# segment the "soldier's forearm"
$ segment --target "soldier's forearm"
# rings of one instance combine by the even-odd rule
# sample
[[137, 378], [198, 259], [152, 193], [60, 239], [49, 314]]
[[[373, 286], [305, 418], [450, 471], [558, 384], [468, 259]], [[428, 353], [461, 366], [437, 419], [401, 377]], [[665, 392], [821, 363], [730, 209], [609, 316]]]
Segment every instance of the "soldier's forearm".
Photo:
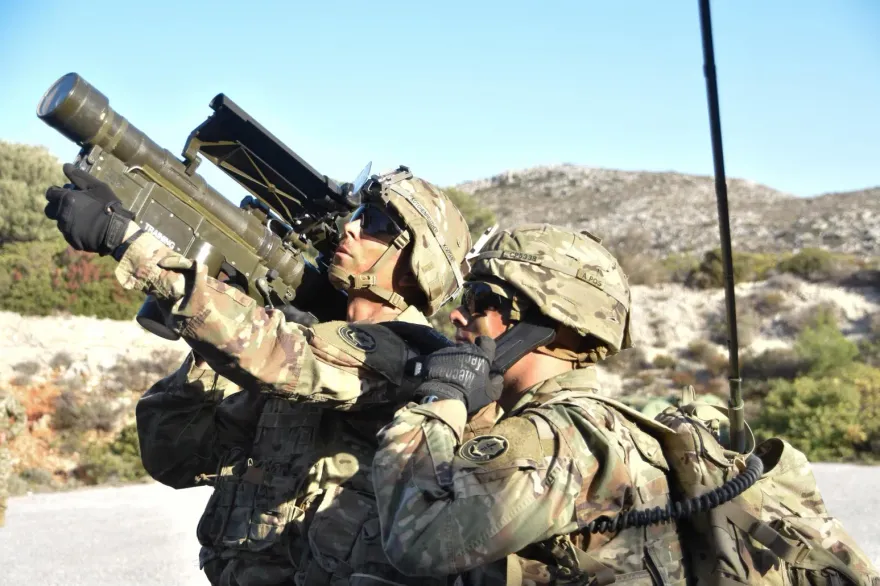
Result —
[[263, 388], [284, 392], [293, 392], [297, 387], [306, 341], [300, 325], [286, 322], [281, 312], [263, 309], [249, 296], [207, 275], [206, 267], [173, 252], [150, 234], [142, 234], [132, 241], [121, 258], [116, 270], [116, 277], [124, 288], [140, 290], [153, 295], [169, 304], [172, 325], [190, 345], [203, 356], [213, 368], [242, 387]]

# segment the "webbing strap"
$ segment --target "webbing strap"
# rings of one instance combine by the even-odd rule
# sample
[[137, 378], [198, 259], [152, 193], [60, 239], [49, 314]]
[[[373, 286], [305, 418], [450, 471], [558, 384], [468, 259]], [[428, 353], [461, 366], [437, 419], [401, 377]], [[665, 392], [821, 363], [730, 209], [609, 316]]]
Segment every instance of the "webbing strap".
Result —
[[751, 537], [763, 545], [778, 557], [795, 567], [822, 572], [828, 569], [833, 569], [857, 585], [867, 584], [854, 571], [835, 555], [820, 547], [815, 547], [807, 541], [792, 543], [768, 524], [755, 517], [743, 508], [734, 500], [719, 507], [722, 513], [736, 526], [747, 533]]
[[617, 577], [609, 567], [603, 564], [583, 550], [574, 546], [572, 547], [578, 563], [578, 567], [589, 575], [594, 577], [594, 581], [590, 583], [599, 586], [603, 586], [617, 582]]

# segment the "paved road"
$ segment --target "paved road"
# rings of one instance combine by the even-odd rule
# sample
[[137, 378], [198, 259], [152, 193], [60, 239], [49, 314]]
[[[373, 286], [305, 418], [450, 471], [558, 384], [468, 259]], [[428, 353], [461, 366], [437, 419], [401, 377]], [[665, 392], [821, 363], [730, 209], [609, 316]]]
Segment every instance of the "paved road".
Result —
[[[122, 488], [97, 488], [64, 493], [36, 495], [11, 499], [6, 527], [0, 530], [0, 586], [156, 586], [205, 586], [206, 582], [198, 569], [197, 560], [198, 545], [193, 531], [211, 489], [203, 488], [175, 491], [156, 483]], [[862, 467], [838, 464], [822, 464], [815, 467], [816, 476], [831, 513], [838, 516], [876, 564], [880, 565], [880, 532], [876, 528], [880, 507], [880, 467]]]

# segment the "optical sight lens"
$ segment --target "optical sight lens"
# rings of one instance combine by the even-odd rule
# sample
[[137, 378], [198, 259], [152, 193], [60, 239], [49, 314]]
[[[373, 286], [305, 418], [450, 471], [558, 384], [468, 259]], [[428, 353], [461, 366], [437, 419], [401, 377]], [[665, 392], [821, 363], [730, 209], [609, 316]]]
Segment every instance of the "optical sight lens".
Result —
[[40, 118], [50, 115], [57, 109], [72, 92], [77, 81], [78, 76], [74, 73], [68, 73], [55, 82], [51, 88], [45, 93], [38, 106], [37, 113]]

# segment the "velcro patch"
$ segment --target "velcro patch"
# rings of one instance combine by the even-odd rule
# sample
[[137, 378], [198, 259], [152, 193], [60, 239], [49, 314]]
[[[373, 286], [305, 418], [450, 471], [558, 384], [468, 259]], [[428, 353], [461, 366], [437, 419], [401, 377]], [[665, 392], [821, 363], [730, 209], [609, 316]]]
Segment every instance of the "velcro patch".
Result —
[[512, 417], [502, 421], [491, 429], [488, 434], [476, 437], [462, 444], [457, 453], [458, 457], [470, 464], [475, 464], [484, 470], [493, 470], [520, 465], [526, 462], [533, 466], [541, 467], [544, 457], [544, 447], [535, 424], [527, 417]]

